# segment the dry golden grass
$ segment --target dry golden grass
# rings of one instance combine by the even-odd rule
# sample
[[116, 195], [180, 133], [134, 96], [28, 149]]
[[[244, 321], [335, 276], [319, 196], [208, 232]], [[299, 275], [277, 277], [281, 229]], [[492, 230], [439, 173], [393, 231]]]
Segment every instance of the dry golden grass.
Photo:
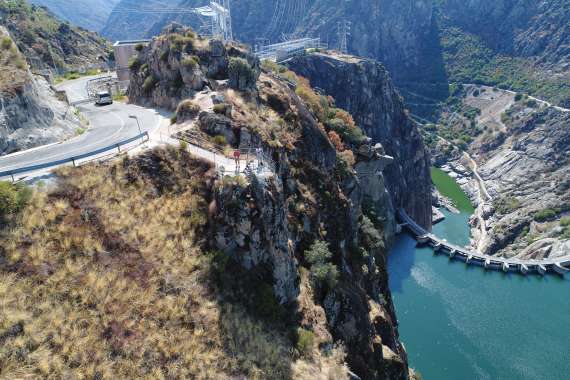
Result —
[[338, 379], [343, 373], [343, 356], [340, 349], [325, 357], [316, 350], [312, 357], [297, 359], [285, 331], [273, 330], [238, 304], [226, 303], [211, 278], [213, 260], [199, 248], [206, 235], [207, 212], [212, 182], [210, 165], [192, 158], [185, 150], [159, 149], [133, 160], [61, 170], [59, 184], [49, 195], [38, 191], [17, 224], [0, 235], [0, 363], [0, 379], [62, 378], [77, 379], [160, 379], [164, 378], [221, 379], [243, 376], [253, 379]]

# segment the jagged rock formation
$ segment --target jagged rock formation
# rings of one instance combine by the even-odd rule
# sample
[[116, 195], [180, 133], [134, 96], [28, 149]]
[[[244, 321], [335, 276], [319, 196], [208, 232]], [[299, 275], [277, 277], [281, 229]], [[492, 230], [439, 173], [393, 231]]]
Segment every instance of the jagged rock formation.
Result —
[[[130, 100], [141, 104], [171, 105], [186, 97], [178, 108], [188, 108], [207, 92], [221, 106], [213, 111], [184, 112], [182, 127], [192, 134], [201, 134], [203, 138], [232, 143], [226, 147], [261, 147], [270, 158], [269, 172], [252, 173], [246, 177], [225, 176], [217, 181], [213, 203], [209, 204], [210, 234], [207, 239], [212, 248], [224, 252], [230, 261], [238, 265], [240, 276], [253, 277], [256, 289], [269, 285], [275, 297], [287, 310], [285, 324], [304, 328], [317, 336], [323, 354], [336, 342], [345, 346], [349, 368], [363, 379], [408, 378], [407, 355], [398, 338], [395, 314], [388, 285], [386, 268], [387, 252], [396, 231], [394, 208], [388, 190], [391, 180], [383, 174], [390, 166], [403, 164], [399, 155], [394, 161], [386, 156], [384, 146], [372, 143], [364, 136], [348, 113], [335, 107], [327, 97], [318, 95], [303, 78], [270, 65], [259, 72], [258, 62], [234, 45], [225, 45], [222, 50], [215, 43], [199, 39], [188, 30], [175, 26], [141, 50], [132, 68]], [[185, 80], [179, 63], [189, 58], [184, 55], [199, 56], [191, 77], [200, 77], [201, 81]], [[232, 81], [232, 61], [237, 55], [240, 73], [247, 71], [246, 80]], [[181, 78], [178, 90], [167, 93], [168, 81]], [[254, 86], [243, 85], [252, 78], [257, 79]], [[157, 76], [156, 81], [147, 81], [151, 74]], [[210, 47], [200, 53], [199, 46]], [[329, 73], [340, 77], [341, 71]]]
[[0, 72], [0, 155], [45, 144], [59, 141], [74, 135], [76, 128], [80, 125], [77, 119], [68, 111], [68, 107], [64, 102], [57, 100], [54, 92], [43, 77], [34, 76], [30, 73], [23, 57], [10, 38], [6, 29], [0, 26], [0, 38], [2, 42], [0, 49], [0, 61], [2, 65]]
[[[230, 86], [234, 85], [238, 90], [252, 90], [259, 73], [259, 61], [244, 48], [236, 44], [229, 46], [224, 46], [220, 41], [203, 39], [190, 30], [179, 25], [173, 24], [164, 30], [169, 35], [164, 35], [154, 40], [150, 47], [143, 50], [131, 65], [131, 85], [129, 89], [129, 98], [134, 102], [149, 103], [154, 105], [174, 110], [182, 99], [190, 97], [198, 91], [204, 89], [206, 85], [216, 85], [209, 79], [229, 78]], [[244, 59], [245, 67], [239, 67], [239, 59]]]
[[96, 67], [106, 67], [109, 60], [110, 46], [107, 41], [96, 34], [60, 21], [54, 15], [44, 8], [35, 5], [31, 5], [25, 0], [16, 0], [8, 2], [0, 2], [0, 24], [7, 28], [21, 51], [25, 56], [32, 69], [37, 70], [45, 69], [72, 70], [78, 70]]
[[381, 143], [389, 156], [395, 157], [395, 164], [387, 167], [385, 173], [390, 191], [394, 200], [395, 208], [404, 207], [417, 222], [427, 227], [431, 227], [431, 185], [429, 172], [430, 160], [415, 123], [407, 116], [402, 99], [396, 91], [385, 68], [375, 61], [327, 54], [312, 54], [302, 57], [298, 57], [287, 63], [292, 70], [310, 80], [312, 86], [322, 89], [326, 94], [332, 96], [338, 106], [349, 111], [374, 143]]
[[91, 31], [99, 31], [103, 26], [107, 20], [112, 10], [119, 0], [75, 0], [71, 2], [66, 0], [30, 0], [31, 3], [46, 7], [60, 18]]

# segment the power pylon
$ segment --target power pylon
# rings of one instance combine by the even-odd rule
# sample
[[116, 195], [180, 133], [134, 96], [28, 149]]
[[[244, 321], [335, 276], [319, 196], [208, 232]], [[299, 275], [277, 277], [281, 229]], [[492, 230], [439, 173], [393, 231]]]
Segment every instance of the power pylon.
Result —
[[213, 17], [212, 32], [213, 36], [219, 36], [225, 41], [229, 40], [233, 40], [233, 35], [231, 15], [230, 0], [217, 0], [211, 2], [210, 5], [214, 15]]
[[339, 49], [341, 53], [346, 54], [348, 53], [348, 37], [351, 33], [350, 32], [352, 23], [346, 20], [342, 20], [344, 21], [339, 21], [337, 24], [337, 29], [339, 44]]

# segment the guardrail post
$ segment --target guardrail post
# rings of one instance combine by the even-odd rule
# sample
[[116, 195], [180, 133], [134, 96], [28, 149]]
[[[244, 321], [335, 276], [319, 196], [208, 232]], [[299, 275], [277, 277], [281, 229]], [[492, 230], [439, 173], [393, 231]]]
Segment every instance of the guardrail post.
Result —
[[12, 172], [11, 174], [12, 182], [15, 182], [14, 174]]
[[74, 157], [72, 157], [73, 166], [76, 167], [76, 162]]
[[118, 153], [121, 153], [120, 144], [117, 144]]

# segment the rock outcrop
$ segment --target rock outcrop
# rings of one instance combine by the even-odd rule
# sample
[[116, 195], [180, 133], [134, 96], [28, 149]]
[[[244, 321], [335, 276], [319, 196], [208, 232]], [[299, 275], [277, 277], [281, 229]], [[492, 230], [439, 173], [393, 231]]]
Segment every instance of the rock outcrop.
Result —
[[431, 182], [429, 173], [430, 161], [415, 122], [410, 119], [405, 109], [402, 99], [396, 91], [387, 72], [381, 64], [371, 60], [328, 54], [311, 54], [306, 56], [298, 57], [287, 63], [292, 70], [310, 80], [312, 86], [320, 89], [334, 98], [337, 105], [349, 111], [353, 116], [358, 125], [362, 127], [374, 143], [381, 143], [388, 155], [394, 157], [395, 163], [387, 167], [385, 173], [388, 187], [393, 198], [394, 208], [404, 207], [417, 222], [427, 227], [431, 227]]
[[129, 89], [129, 99], [134, 102], [149, 104], [167, 109], [174, 110], [182, 99], [191, 97], [198, 91], [202, 91], [207, 85], [211, 88], [218, 83], [213, 81], [223, 78], [229, 80], [229, 85], [239, 90], [253, 91], [259, 74], [259, 60], [243, 47], [237, 44], [225, 45], [220, 41], [214, 40], [207, 40], [197, 35], [190, 29], [177, 24], [172, 24], [164, 30], [165, 34], [153, 40], [152, 44], [142, 50], [131, 65], [131, 85]]
[[67, 104], [57, 99], [55, 93], [44, 78], [32, 75], [29, 71], [24, 59], [10, 38], [6, 29], [0, 27], [0, 40], [5, 41], [0, 54], [0, 62], [2, 66], [0, 73], [0, 155], [8, 154], [13, 152], [63, 140], [74, 135], [75, 131], [80, 125], [77, 119], [68, 109]]

